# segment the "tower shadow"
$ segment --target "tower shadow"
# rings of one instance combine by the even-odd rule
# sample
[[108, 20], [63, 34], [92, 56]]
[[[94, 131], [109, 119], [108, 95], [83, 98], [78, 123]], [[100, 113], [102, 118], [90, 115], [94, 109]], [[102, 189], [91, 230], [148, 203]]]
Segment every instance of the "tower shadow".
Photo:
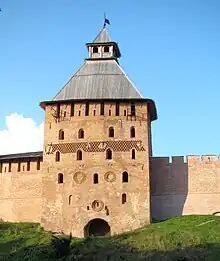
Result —
[[177, 216], [182, 216], [184, 208], [188, 193], [188, 162], [185, 162], [183, 156], [175, 156], [177, 157], [172, 157], [170, 162], [169, 157], [152, 157], [150, 160], [150, 202], [151, 216], [152, 220], [165, 220], [165, 219]]

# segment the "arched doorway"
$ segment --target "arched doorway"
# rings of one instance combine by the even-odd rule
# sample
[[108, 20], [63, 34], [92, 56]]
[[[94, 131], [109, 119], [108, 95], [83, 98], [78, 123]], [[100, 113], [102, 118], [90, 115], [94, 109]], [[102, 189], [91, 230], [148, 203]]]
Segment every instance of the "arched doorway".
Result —
[[84, 235], [85, 237], [92, 236], [110, 236], [111, 234], [111, 230], [109, 225], [105, 220], [101, 219], [93, 219], [85, 226], [84, 231]]

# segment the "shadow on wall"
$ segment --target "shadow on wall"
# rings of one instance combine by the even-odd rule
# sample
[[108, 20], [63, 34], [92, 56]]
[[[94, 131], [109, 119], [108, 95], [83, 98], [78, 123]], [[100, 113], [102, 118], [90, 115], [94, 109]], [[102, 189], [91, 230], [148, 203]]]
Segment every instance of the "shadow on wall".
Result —
[[184, 157], [182, 156], [171, 157], [171, 162], [169, 161], [169, 157], [152, 157], [150, 160], [150, 179], [151, 201], [150, 199], [151, 207], [151, 216], [152, 220], [164, 220], [171, 217], [178, 216], [182, 216], [184, 207], [188, 193], [188, 163], [184, 161]]

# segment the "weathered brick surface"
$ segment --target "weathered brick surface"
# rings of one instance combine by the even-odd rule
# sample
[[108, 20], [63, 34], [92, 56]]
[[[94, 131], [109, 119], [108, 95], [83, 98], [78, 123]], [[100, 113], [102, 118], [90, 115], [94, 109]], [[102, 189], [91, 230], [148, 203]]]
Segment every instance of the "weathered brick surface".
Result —
[[[66, 118], [57, 123], [51, 115], [52, 108], [48, 105], [46, 109], [45, 126], [45, 148], [47, 148], [47, 144], [82, 142], [101, 141], [125, 141], [140, 140], [146, 151], [136, 151], [136, 159], [131, 160], [131, 151], [113, 151], [113, 160], [106, 160], [106, 152], [87, 152], [83, 151], [83, 161], [76, 161], [76, 153], [71, 153], [61, 154], [61, 158], [60, 162], [55, 162], [55, 154], [44, 154], [43, 187], [43, 192], [42, 196], [44, 200], [43, 204], [42, 223], [47, 230], [70, 232], [75, 236], [84, 237], [84, 228], [89, 221], [95, 218], [101, 218], [107, 221], [110, 225], [112, 234], [118, 233], [139, 227], [150, 220], [149, 205], [149, 147], [147, 109], [146, 104], [140, 104], [136, 109], [145, 114], [146, 121], [134, 121], [129, 120], [124, 116], [115, 116], [115, 105], [106, 103], [105, 106], [105, 116], [100, 116], [100, 108], [99, 104], [90, 104], [90, 116], [85, 116], [85, 108], [84, 104], [75, 104], [75, 115], [78, 115], [78, 111], [81, 110], [81, 116], [77, 116]], [[92, 202], [95, 200], [101, 200], [104, 204], [103, 209], [99, 212], [92, 210]], [[85, 176], [85, 181], [78, 185], [73, 178], [76, 172], [83, 172]], [[108, 171], [115, 173], [116, 178], [114, 182], [107, 182], [104, 177]], [[129, 178], [128, 183], [122, 183], [122, 172], [128, 171]], [[115, 133], [115, 138], [108, 138], [108, 130], [110, 126], [114, 127]], [[63, 141], [58, 140], [58, 134], [60, 129], [64, 129], [65, 137]], [[133, 125], [136, 130], [136, 138], [130, 138], [130, 129]], [[63, 173], [64, 177], [64, 184], [58, 184], [58, 173]], [[85, 133], [84, 139], [78, 139], [78, 130], [82, 128]], [[99, 178], [98, 184], [93, 184], [93, 174], [98, 172]], [[70, 106], [62, 105], [61, 110], [67, 111], [67, 116], [70, 110]], [[122, 204], [122, 194], [127, 193], [127, 200], [126, 204]], [[124, 115], [124, 111], [126, 104], [120, 106], [120, 115]], [[71, 203], [69, 206], [69, 196], [72, 195]], [[96, 116], [93, 116], [94, 107], [96, 110]], [[109, 116], [109, 110], [111, 110], [111, 116]]]
[[[37, 164], [36, 160], [30, 163], [30, 171], [27, 170], [27, 163], [23, 159], [18, 172], [18, 162], [11, 162], [11, 171], [9, 167], [9, 162], [3, 162], [0, 175], [0, 218], [6, 221], [24, 221], [41, 222], [45, 229], [60, 232], [70, 233], [74, 236], [83, 237], [85, 227], [92, 219], [99, 218], [107, 221], [111, 228], [111, 235], [137, 228], [154, 219], [164, 219], [169, 217], [192, 214], [211, 214], [220, 210], [219, 206], [220, 194], [220, 161], [216, 155], [200, 156], [188, 156], [186, 160], [182, 157], [150, 157], [152, 152], [151, 143], [151, 126], [146, 104], [136, 104], [136, 110], [140, 116], [135, 119], [123, 115], [129, 104], [120, 103], [120, 116], [115, 116], [115, 104], [105, 103], [105, 116], [100, 116], [100, 103], [90, 103], [89, 116], [85, 116], [85, 104], [75, 104], [74, 116], [70, 118], [70, 104], [61, 105], [61, 118], [57, 121], [54, 116], [56, 112], [56, 106], [48, 105], [45, 112], [45, 125], [44, 160], [41, 164], [41, 169], [37, 171]], [[103, 203], [103, 208], [99, 211], [95, 211], [92, 206], [95, 199]], [[106, 160], [106, 150], [112, 146], [113, 160]], [[82, 160], [76, 160], [76, 154], [77, 148], [82, 148]], [[122, 183], [122, 175], [124, 171], [128, 172], [128, 183]], [[131, 126], [135, 127], [136, 133], [135, 138], [130, 138], [130, 130]], [[108, 136], [109, 127], [114, 127], [114, 139]], [[58, 184], [58, 173], [63, 173], [64, 183]], [[79, 140], [78, 135], [79, 128], [84, 130], [84, 138]], [[55, 161], [56, 153], [61, 148], [61, 157], [59, 162]], [[62, 128], [64, 132], [64, 140], [59, 140], [59, 132]], [[127, 194], [127, 202], [122, 204], [122, 193]], [[132, 159], [132, 147], [136, 147], [136, 158]], [[98, 173], [98, 184], [94, 184], [94, 173]], [[107, 179], [110, 172], [110, 180]]]
[[193, 214], [211, 214], [220, 210], [219, 204], [220, 194], [220, 162], [217, 158], [217, 156], [210, 155], [206, 156], [195, 156], [188, 156], [186, 162], [184, 162], [183, 157], [173, 157], [169, 164], [169, 158], [152, 158], [150, 166], [151, 170], [150, 174], [151, 180], [151, 214], [154, 219], [163, 219], [174, 216]]
[[41, 170], [36, 170], [36, 162], [31, 162], [30, 167], [30, 171], [26, 170], [27, 163], [23, 162], [21, 164], [21, 170], [19, 173], [17, 170], [18, 163], [12, 163], [11, 172], [8, 172], [9, 163], [3, 163], [3, 171], [0, 175], [0, 184], [1, 188], [0, 193], [0, 218], [6, 221], [11, 221], [28, 222], [26, 221], [35, 222], [40, 222], [41, 213], [42, 197], [42, 174]]

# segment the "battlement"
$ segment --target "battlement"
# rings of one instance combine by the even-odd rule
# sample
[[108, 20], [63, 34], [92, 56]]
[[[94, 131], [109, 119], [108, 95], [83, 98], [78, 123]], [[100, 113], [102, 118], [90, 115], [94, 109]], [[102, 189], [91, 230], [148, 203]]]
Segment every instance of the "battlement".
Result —
[[204, 163], [211, 162], [220, 162], [220, 155], [191, 155], [187, 156], [187, 161], [188, 163], [193, 162], [206, 162]]
[[153, 164], [159, 163], [163, 165], [177, 163], [182, 163], [180, 162], [187, 163], [202, 162], [206, 163], [211, 162], [220, 162], [220, 155], [215, 155], [211, 154], [209, 155], [194, 155], [180, 156], [162, 157], [153, 157], [150, 159]]
[[157, 164], [155, 163], [160, 163], [162, 165], [168, 165], [174, 163], [186, 163], [187, 161], [186, 156], [173, 156], [169, 157], [151, 157], [151, 162]]

